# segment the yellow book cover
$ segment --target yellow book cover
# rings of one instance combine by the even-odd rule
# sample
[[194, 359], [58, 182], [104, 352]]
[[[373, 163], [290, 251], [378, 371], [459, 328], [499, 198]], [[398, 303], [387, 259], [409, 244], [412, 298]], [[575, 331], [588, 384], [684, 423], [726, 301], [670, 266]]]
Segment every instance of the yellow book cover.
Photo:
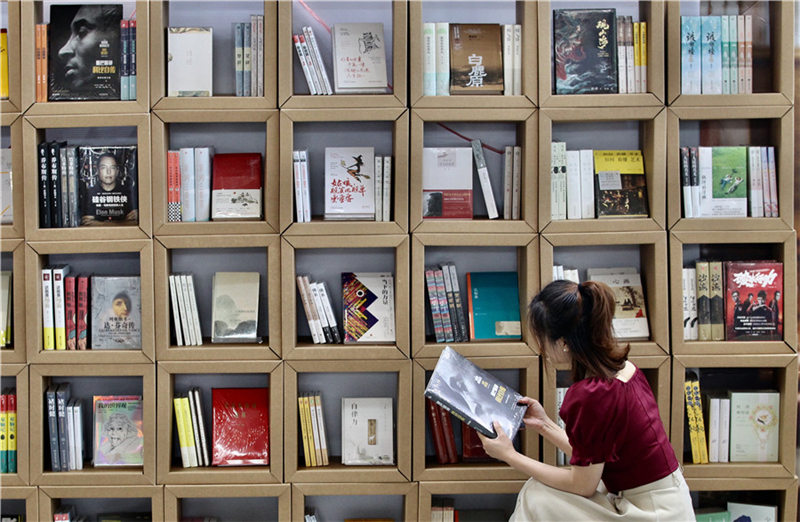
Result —
[[708, 463], [708, 452], [707, 439], [705, 431], [705, 425], [702, 407], [699, 380], [692, 380], [692, 397], [697, 427], [698, 448], [700, 453], [701, 463]]
[[309, 396], [305, 395], [302, 398], [302, 403], [303, 405], [302, 410], [306, 420], [307, 430], [305, 441], [309, 449], [309, 455], [311, 459], [311, 466], [317, 466], [322, 464], [317, 462], [317, 456], [314, 443], [313, 426], [310, 413]]
[[192, 468], [199, 465], [191, 417], [191, 409], [188, 397], [180, 397], [181, 409], [181, 415], [183, 423], [183, 427], [188, 447], [187, 451], [189, 456], [189, 461]]
[[594, 178], [595, 200], [598, 218], [648, 217], [648, 203], [645, 171], [643, 157], [640, 150], [594, 150], [593, 154], [595, 174]]
[[640, 22], [640, 61], [642, 69], [641, 76], [641, 92], [645, 93], [648, 91], [647, 86], [647, 22]]
[[634, 22], [633, 25], [634, 51], [634, 65], [637, 67], [641, 66], [641, 51], [640, 28], [640, 22]]
[[701, 463], [697, 434], [697, 425], [695, 417], [695, 411], [693, 403], [692, 384], [690, 380], [685, 380], [685, 389], [686, 411], [691, 445], [692, 457], [692, 461], [696, 464]]
[[175, 414], [176, 426], [178, 434], [179, 445], [181, 454], [181, 459], [183, 467], [190, 467], [188, 453], [189, 447], [186, 440], [186, 436], [182, 414], [182, 409], [180, 399], [178, 396], [173, 399], [173, 405]]
[[0, 98], [5, 99], [9, 98], [9, 68], [8, 45], [8, 36], [7, 29], [0, 29]]
[[328, 465], [329, 461], [326, 435], [324, 427], [323, 412], [321, 402], [321, 395], [317, 394], [313, 396], [314, 409], [316, 413], [317, 423], [320, 445], [322, 460], [322, 465]]
[[2, 395], [0, 398], [0, 473], [8, 473], [8, 441], [9, 433], [7, 405], [8, 399], [7, 391], [3, 391]]
[[302, 439], [303, 443], [304, 461], [306, 466], [311, 466], [310, 455], [307, 440], [307, 431], [308, 431], [306, 419], [304, 412], [303, 401], [300, 395], [297, 400], [298, 402], [298, 413], [300, 422]]

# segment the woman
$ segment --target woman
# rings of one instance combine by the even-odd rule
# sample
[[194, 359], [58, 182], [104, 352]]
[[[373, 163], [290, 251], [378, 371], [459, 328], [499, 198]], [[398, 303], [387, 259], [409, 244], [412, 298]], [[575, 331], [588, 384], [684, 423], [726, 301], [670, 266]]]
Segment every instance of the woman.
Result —
[[[571, 363], [573, 383], [567, 393], [560, 411], [566, 430], [549, 418], [539, 402], [527, 397], [519, 401], [527, 406], [524, 422], [526, 427], [534, 429], [568, 456], [571, 468], [559, 468], [539, 462], [517, 452], [508, 437], [496, 423], [497, 439], [481, 437], [486, 453], [531, 476], [520, 492], [511, 521], [554, 520], [694, 520], [690, 494], [659, 416], [658, 407], [644, 374], [626, 358], [630, 347], [619, 345], [614, 338], [612, 326], [615, 304], [613, 292], [606, 284], [589, 281], [579, 284], [559, 279], [547, 285], [530, 303], [528, 313], [529, 326], [537, 339], [547, 360], [557, 363]], [[601, 481], [610, 493], [597, 491]]]

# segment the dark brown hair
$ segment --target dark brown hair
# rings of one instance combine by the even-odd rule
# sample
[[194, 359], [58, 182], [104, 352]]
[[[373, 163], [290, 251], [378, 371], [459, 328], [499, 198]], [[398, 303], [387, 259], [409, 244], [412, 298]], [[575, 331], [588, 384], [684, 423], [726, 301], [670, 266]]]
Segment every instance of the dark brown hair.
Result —
[[604, 283], [589, 281], [579, 284], [564, 280], [556, 280], [547, 285], [542, 291], [533, 298], [528, 308], [528, 325], [542, 348], [562, 338], [571, 352], [572, 364], [572, 380], [576, 382], [587, 377], [614, 378], [615, 374], [624, 367], [630, 347], [629, 345], [621, 346], [614, 336], [612, 325], [615, 307], [614, 292]]

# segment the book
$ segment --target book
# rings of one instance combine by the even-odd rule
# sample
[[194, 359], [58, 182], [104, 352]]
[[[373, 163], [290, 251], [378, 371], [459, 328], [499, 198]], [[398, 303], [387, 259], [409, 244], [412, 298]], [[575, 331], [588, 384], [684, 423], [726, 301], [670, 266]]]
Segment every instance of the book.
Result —
[[780, 413], [781, 397], [779, 392], [770, 391], [744, 392], [733, 391], [729, 393], [730, 405], [730, 417], [729, 462], [777, 462], [779, 454], [780, 429]]
[[647, 314], [647, 309], [640, 275], [636, 273], [628, 273], [624, 274], [593, 274], [589, 279], [607, 284], [613, 292], [616, 304], [612, 323], [615, 336], [619, 339], [629, 341], [646, 340], [650, 337]]
[[[382, 215], [380, 220], [386, 222], [391, 221], [392, 195], [392, 156], [383, 156], [382, 205]], [[378, 217], [380, 217], [376, 215], [376, 221]]]
[[720, 341], [725, 340], [724, 306], [723, 295], [723, 282], [722, 263], [719, 261], [709, 261], [709, 291], [711, 319], [711, 340], [716, 341]]
[[445, 464], [449, 462], [447, 451], [445, 445], [444, 433], [439, 412], [439, 406], [429, 399], [425, 399], [427, 418], [428, 422], [427, 426], [433, 443], [436, 460], [439, 464]]
[[0, 473], [4, 474], [9, 472], [8, 463], [8, 440], [9, 436], [8, 417], [8, 389], [3, 389], [0, 395]]
[[134, 224], [138, 223], [138, 167], [137, 146], [125, 146], [94, 147], [84, 146], [79, 147], [79, 204], [81, 212], [81, 225], [91, 225], [105, 223], [115, 223]]
[[[780, 217], [780, 213], [778, 193], [777, 182], [777, 172], [775, 156], [775, 149], [772, 145], [768, 147], [766, 147], [767, 151], [770, 194], [770, 205], [771, 217]], [[762, 155], [762, 165], [763, 163], [763, 153]]]
[[300, 35], [294, 34], [293, 37], [293, 42], [309, 91], [310, 95], [315, 95], [319, 94], [318, 89], [318, 84], [314, 76], [313, 64], [311, 63], [307, 48], [304, 48]]
[[381, 221], [383, 216], [383, 157], [378, 155], [374, 156], [374, 167], [375, 177], [374, 184], [375, 188], [374, 192], [375, 206], [375, 221]]
[[489, 174], [482, 148], [481, 140], [473, 139], [471, 143], [476, 168], [481, 186], [484, 201], [489, 219], [495, 219], [499, 217]]
[[683, 208], [683, 218], [691, 218], [695, 217], [693, 213], [692, 198], [691, 190], [692, 190], [690, 163], [690, 158], [689, 147], [680, 147], [681, 169], [681, 180]]
[[[502, 34], [502, 62], [503, 84], [503, 95], [509, 96], [513, 94], [513, 59], [514, 31], [513, 24], [503, 24], [500, 26]], [[480, 68], [475, 68], [474, 72], [470, 71], [475, 77], [481, 74]], [[471, 60], [477, 62], [477, 58]], [[480, 81], [483, 81], [481, 76]]]
[[94, 412], [94, 456], [93, 461], [95, 467], [108, 466], [142, 466], [144, 449], [143, 418], [143, 402], [141, 398], [134, 399], [129, 397], [113, 396], [94, 396], [93, 404]]
[[728, 51], [730, 68], [729, 71], [729, 76], [730, 94], [739, 94], [738, 71], [739, 71], [738, 56], [738, 28], [737, 15], [729, 15], [728, 18], [729, 33], [728, 42]]
[[681, 16], [681, 94], [701, 94], [702, 34], [700, 20], [700, 16]]
[[486, 453], [475, 429], [471, 428], [465, 423], [461, 423], [461, 456], [463, 462], [484, 462], [492, 460]]
[[299, 151], [294, 150], [293, 153], [293, 172], [294, 194], [295, 218], [295, 222], [300, 223], [305, 222], [304, 215], [304, 207], [305, 201], [303, 197], [302, 191], [303, 175], [301, 169], [300, 156]]
[[182, 397], [173, 397], [173, 409], [175, 414], [175, 418], [179, 444], [182, 467], [187, 468], [192, 467], [191, 454], [193, 447], [189, 442], [187, 434], [182, 402]]
[[375, 199], [374, 147], [325, 147], [325, 219], [334, 220], [348, 219], [365, 220], [374, 220], [376, 204]]
[[211, 27], [167, 27], [167, 96], [186, 97], [207, 97], [213, 94], [212, 52], [213, 46], [213, 32]]
[[462, 342], [468, 342], [468, 331], [465, 312], [464, 300], [462, 296], [458, 274], [454, 263], [448, 263], [442, 266], [443, 271], [445, 270], [449, 270], [453, 291], [456, 315], [452, 320], [459, 324], [459, 329], [462, 334]]
[[8, 32], [6, 28], [2, 28], [0, 31], [0, 99], [8, 99], [9, 95], [9, 71], [8, 48]]
[[269, 465], [269, 394], [269, 388], [212, 388], [213, 453], [212, 466]]
[[634, 58], [634, 92], [640, 92], [641, 84], [641, 50], [640, 27], [640, 22], [633, 22], [633, 36]]
[[732, 502], [728, 501], [726, 506], [729, 514], [729, 520], [736, 522], [749, 520], [752, 522], [776, 522], [778, 519], [778, 507], [770, 505], [761, 505]]
[[552, 170], [550, 179], [551, 189], [551, 219], [556, 220], [562, 220], [567, 219], [567, 164], [566, 143], [562, 142], [551, 142], [551, 168]]
[[299, 152], [301, 173], [303, 204], [303, 212], [304, 222], [310, 222], [312, 213], [310, 197], [310, 175], [309, 173], [310, 169], [308, 159], [308, 155], [306, 150], [300, 150]]
[[309, 289], [311, 294], [313, 305], [316, 309], [323, 332], [324, 342], [329, 344], [334, 342], [330, 324], [322, 302], [320, 292], [316, 282], [309, 282]]
[[54, 265], [52, 268], [53, 294], [54, 314], [54, 322], [55, 344], [56, 350], [67, 350], [66, 333], [66, 303], [64, 283], [65, 276], [69, 273], [70, 269], [69, 265]]
[[262, 215], [262, 186], [264, 175], [262, 164], [262, 157], [260, 153], [225, 153], [213, 155], [211, 208], [211, 220], [248, 219], [260, 219]]
[[53, 290], [52, 267], [46, 267], [41, 270], [42, 312], [42, 325], [43, 329], [42, 346], [42, 350], [55, 350], [55, 331]]
[[513, 190], [512, 186], [513, 182], [513, 146], [507, 146], [504, 148], [503, 167], [503, 219], [508, 220], [512, 218], [512, 194]]
[[317, 466], [321, 466], [325, 465], [324, 457], [322, 453], [319, 426], [319, 419], [316, 414], [315, 399], [312, 391], [304, 400], [304, 407], [307, 409], [311, 430], [309, 438], [309, 444], [313, 446]]
[[211, 462], [208, 448], [204, 416], [200, 390], [197, 386], [190, 389], [189, 394], [190, 398], [193, 398], [196, 409], [195, 413], [197, 422], [197, 432], [199, 435], [200, 448], [205, 466], [210, 466]]
[[[498, 24], [473, 24], [449, 23], [450, 47], [449, 51], [450, 63], [450, 94], [501, 94], [504, 90], [504, 82], [503, 27]], [[513, 70], [513, 56], [509, 56], [509, 69]], [[510, 38], [513, 45], [513, 30]], [[513, 90], [513, 78], [510, 86]]]
[[211, 341], [215, 343], [224, 342], [256, 342], [258, 338], [257, 329], [259, 306], [259, 295], [260, 274], [256, 272], [216, 272], [213, 277], [212, 302], [212, 335]]
[[700, 193], [700, 217], [744, 217], [748, 216], [747, 183], [748, 160], [747, 147], [738, 146], [736, 147], [698, 147], [698, 159], [701, 188]]
[[625, 23], [624, 16], [618, 16], [617, 19], [616, 30], [617, 52], [617, 58], [618, 91], [620, 94], [624, 94], [628, 93], [627, 86], [627, 53], [626, 46]]
[[698, 335], [697, 299], [696, 292], [696, 268], [682, 268], [683, 294], [683, 310], [684, 340], [698, 340]]
[[306, 288], [307, 282], [307, 277], [297, 274], [296, 279], [298, 290], [306, 317], [308, 325], [312, 338], [313, 343], [317, 344], [325, 342], [324, 335], [322, 331], [317, 312], [313, 302], [310, 287]]
[[181, 221], [188, 222], [195, 222], [196, 218], [195, 173], [194, 148], [182, 148], [178, 151], [179, 155], [179, 167], [178, 167], [180, 179], [180, 200]]
[[508, 340], [521, 338], [520, 304], [519, 300], [518, 277], [516, 272], [468, 272], [467, 277], [468, 307], [470, 320], [470, 341], [502, 339]]
[[701, 90], [702, 94], [722, 94], [722, 67], [721, 44], [721, 16], [702, 16], [700, 22], [700, 27], [702, 36], [701, 49], [702, 54], [701, 63]]
[[710, 278], [709, 265], [708, 261], [703, 261], [699, 260], [695, 263], [698, 328], [698, 340], [703, 341], [707, 341], [711, 340], [711, 316], [710, 293]]
[[731, 412], [730, 407], [730, 397], [722, 397], [720, 400], [720, 410], [719, 429], [720, 433], [719, 448], [719, 462], [729, 462], [730, 420], [730, 416]]
[[329, 461], [327, 435], [324, 418], [321, 397], [321, 396], [318, 392], [310, 397], [310, 406], [312, 402], [317, 421], [317, 432], [319, 436], [320, 450], [323, 465], [328, 465]]
[[307, 412], [307, 409], [304, 404], [304, 396], [298, 396], [298, 413], [299, 417], [302, 437], [302, 444], [304, 456], [304, 462], [307, 467], [315, 465], [315, 463], [312, 459], [312, 454], [310, 451], [309, 442], [309, 432], [310, 428], [308, 425], [309, 420]]
[[725, 15], [721, 16], [720, 50], [722, 69], [722, 94], [731, 94], [730, 85], [730, 71], [729, 40], [730, 36], [729, 21], [729, 16]]
[[425, 396], [444, 408], [460, 420], [489, 438], [496, 438], [496, 434], [492, 422], [497, 421], [508, 437], [513, 440], [519, 429], [526, 409], [524, 405], [517, 404], [522, 395], [509, 387], [490, 373], [478, 367], [447, 345], [439, 358], [424, 392]]
[[616, 9], [553, 9], [554, 79], [554, 94], [589, 94], [618, 93], [616, 30]]
[[12, 271], [4, 270], [0, 272], [0, 347], [11, 345], [10, 326], [11, 308], [13, 304], [11, 295], [12, 283]]
[[428, 302], [431, 314], [436, 342], [445, 342], [443, 321], [442, 320], [442, 313], [439, 307], [439, 299], [436, 284], [436, 280], [433, 267], [427, 266], [425, 270], [426, 289], [428, 296]]
[[471, 148], [465, 147], [436, 148], [426, 147], [423, 150], [422, 177], [422, 215], [424, 219], [431, 218], [458, 219], [472, 219], [473, 213], [473, 167], [473, 153]]
[[73, 398], [68, 398], [65, 407], [65, 419], [67, 434], [66, 434], [68, 449], [67, 448], [68, 460], [68, 471], [76, 470], [76, 457], [74, 453], [75, 443], [74, 418], [72, 415], [72, 409], [75, 399]]
[[590, 149], [580, 149], [579, 154], [580, 201], [580, 214], [582, 219], [596, 218], [594, 190], [594, 166], [593, 151]]
[[446, 286], [444, 280], [444, 270], [440, 267], [434, 267], [433, 271], [438, 301], [439, 310], [442, 316], [443, 332], [445, 342], [452, 342], [456, 341], [456, 327], [454, 327], [454, 323], [457, 319], [450, 314], [450, 307], [447, 298]]
[[582, 187], [581, 180], [581, 161], [580, 151], [571, 151], [567, 150], [567, 219], [582, 219], [582, 206], [583, 202], [581, 192]]
[[702, 406], [699, 378], [695, 375], [692, 380], [691, 384], [692, 398], [692, 404], [694, 409], [695, 417], [697, 424], [697, 435], [699, 452], [701, 459], [701, 463], [708, 463], [708, 447], [706, 434], [705, 421]]
[[252, 41], [253, 36], [251, 23], [245, 22], [242, 25], [243, 40], [242, 38], [243, 57], [242, 78], [243, 83], [242, 92], [242, 96], [252, 96], [252, 89], [253, 85], [251, 76], [253, 67], [252, 66], [253, 57], [251, 53]]
[[182, 333], [181, 317], [178, 298], [178, 294], [176, 278], [175, 274], [170, 274], [168, 278], [170, 293], [170, 301], [171, 305], [170, 309], [173, 321], [175, 339], [175, 343], [178, 347], [184, 345]]
[[84, 457], [83, 446], [83, 426], [82, 401], [78, 398], [71, 399], [71, 406], [68, 405], [67, 413], [68, 419], [72, 417], [72, 436], [73, 442], [70, 451], [74, 458], [75, 470], [82, 470]]
[[333, 309], [330, 296], [331, 295], [326, 282], [316, 283], [325, 314], [333, 337], [333, 342], [340, 345], [343, 341]]
[[354, 93], [385, 93], [387, 88], [387, 68], [386, 57], [387, 49], [384, 37], [384, 28], [382, 23], [339, 23], [333, 25], [332, 30], [333, 66], [334, 70], [334, 90], [335, 94]]
[[120, 43], [121, 47], [120, 56], [120, 100], [129, 100], [129, 83], [130, 65], [129, 60], [130, 56], [129, 51], [130, 40], [129, 27], [129, 21], [124, 19], [120, 21]]
[[708, 432], [708, 446], [709, 462], [714, 463], [719, 462], [720, 413], [720, 397], [708, 397], [706, 401], [709, 421]]
[[358, 398], [343, 397], [341, 406], [342, 446], [342, 465], [391, 465], [395, 463], [394, 452], [394, 433], [393, 398], [358, 397]]
[[137, 26], [136, 19], [134, 18], [129, 21], [129, 36], [130, 40], [129, 47], [129, 53], [130, 57], [129, 66], [129, 75], [128, 79], [129, 85], [129, 100], [137, 100], [137, 70], [136, 66], [137, 62], [136, 58], [137, 54], [136, 50], [137, 34]]
[[62, 471], [59, 442], [58, 420], [56, 394], [57, 384], [50, 384], [46, 390], [45, 395], [46, 404], [48, 415], [48, 425], [51, 471]]
[[783, 339], [783, 263], [771, 261], [745, 262], [741, 261], [724, 262], [725, 280], [725, 316], [726, 340], [747, 341], [777, 341]]
[[698, 436], [697, 434], [698, 426], [693, 405], [693, 400], [691, 379], [687, 375], [684, 385], [685, 408], [687, 421], [686, 428], [688, 430], [690, 443], [692, 462], [696, 464], [702, 463], [698, 441]]
[[0, 148], [0, 224], [12, 224], [14, 211], [13, 208], [13, 187], [12, 164], [12, 153], [11, 148]]
[[453, 285], [448, 265], [442, 265], [436, 272], [437, 279], [440, 270], [442, 274], [442, 281], [444, 285], [444, 289], [446, 304], [449, 314], [454, 340], [456, 342], [467, 342], [467, 337], [466, 332], [461, 330], [460, 324], [457, 318], [457, 314], [453, 289]]
[[142, 320], [140, 276], [91, 276], [91, 336], [93, 349], [140, 349], [142, 345]]
[[50, 5], [50, 22], [48, 28], [49, 59], [47, 73], [48, 78], [47, 101], [121, 100], [121, 36], [122, 4], [104, 4]]
[[323, 94], [331, 95], [333, 92], [324, 62], [321, 55], [312, 27], [307, 26], [303, 28], [305, 38], [308, 44], [312, 60], [316, 68], [318, 74], [322, 82], [323, 90]]
[[60, 228], [64, 226], [63, 220], [63, 216], [61, 212], [63, 204], [61, 186], [62, 171], [60, 159], [60, 151], [62, 146], [66, 147], [66, 142], [53, 141], [49, 143], [48, 153], [50, 180], [49, 187], [51, 191], [50, 220], [52, 228]]
[[423, 43], [422, 47], [423, 57], [423, 96], [436, 96], [436, 23], [426, 21], [423, 25]]
[[346, 272], [341, 274], [342, 286], [343, 320], [344, 343], [395, 343], [394, 279], [392, 273], [358, 273]]
[[648, 198], [643, 157], [640, 150], [594, 150], [593, 155], [595, 174], [595, 193], [596, 211], [599, 218], [648, 217]]
[[195, 188], [194, 192], [195, 200], [195, 220], [199, 222], [210, 220], [211, 203], [211, 181], [212, 177], [211, 164], [211, 160], [214, 154], [214, 147], [194, 147], [194, 174]]
[[522, 41], [523, 33], [521, 24], [514, 24], [513, 27], [513, 65], [513, 95], [522, 95]]
[[5, 395], [7, 396], [6, 413], [7, 459], [7, 465], [8, 473], [18, 473], [18, 468], [17, 463], [18, 459], [17, 440], [17, 397], [15, 388], [10, 388]]
[[84, 350], [90, 348], [90, 330], [89, 301], [90, 279], [87, 275], [77, 275], [77, 289], [76, 318], [77, 322], [76, 326], [77, 350]]
[[435, 43], [436, 91], [436, 95], [441, 96], [446, 96], [450, 95], [450, 51], [449, 22], [437, 22], [435, 25]]
[[51, 228], [52, 224], [51, 221], [50, 212], [52, 193], [50, 177], [48, 154], [49, 148], [48, 143], [41, 143], [37, 145], [39, 173], [39, 228]]

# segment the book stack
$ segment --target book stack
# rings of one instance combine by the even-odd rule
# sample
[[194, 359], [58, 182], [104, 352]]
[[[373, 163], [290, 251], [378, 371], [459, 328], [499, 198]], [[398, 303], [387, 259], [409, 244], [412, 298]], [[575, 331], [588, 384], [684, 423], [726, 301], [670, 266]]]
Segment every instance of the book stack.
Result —
[[578, 151], [567, 150], [565, 142], [552, 142], [551, 147], [551, 216], [553, 220], [576, 219], [648, 217], [648, 200], [643, 156], [641, 150], [597, 150], [585, 149]]
[[430, 311], [433, 323], [436, 342], [469, 342], [469, 333], [464, 303], [460, 288], [459, 278], [454, 263], [446, 263], [438, 266], [425, 266], [425, 273], [426, 287], [428, 294]]
[[173, 404], [180, 449], [181, 463], [184, 468], [195, 467], [207, 467], [211, 465], [202, 402], [199, 388], [193, 387], [185, 394], [176, 395], [173, 399]]
[[395, 324], [394, 278], [392, 273], [345, 272], [341, 274], [342, 288], [343, 323], [344, 343], [394, 343], [396, 339]]
[[685, 218], [712, 217], [779, 217], [779, 210], [777, 188], [777, 172], [774, 147], [717, 146], [713, 147], [681, 147], [681, 180], [683, 199], [683, 214]]
[[762, 341], [781, 340], [783, 336], [783, 264], [775, 261], [729, 261], [697, 260], [694, 266], [683, 269], [683, 292], [684, 340], [717, 341]]
[[12, 224], [14, 211], [13, 206], [13, 187], [12, 164], [12, 151], [10, 147], [0, 148], [0, 225]]
[[177, 346], [198, 346], [203, 344], [194, 285], [194, 274], [169, 274], [169, 283], [171, 306], [175, 336]]
[[17, 463], [17, 441], [18, 437], [17, 424], [17, 397], [15, 388], [5, 388], [0, 395], [0, 474], [11, 473], [17, 473], [18, 468]]
[[306, 467], [315, 467], [329, 465], [328, 444], [320, 392], [315, 392], [301, 393], [298, 397], [298, 410], [302, 436], [304, 459]]
[[0, 271], [0, 349], [6, 348], [12, 346], [13, 303], [12, 290], [12, 271]]
[[520, 24], [462, 24], [443, 22], [425, 22], [423, 26], [423, 96], [442, 96], [462, 94], [503, 94], [509, 96], [522, 94], [522, 28]]
[[636, 341], [647, 340], [650, 336], [647, 316], [646, 303], [640, 275], [637, 269], [632, 267], [617, 267], [613, 268], [587, 268], [587, 276], [588, 280], [601, 282], [607, 284], [613, 292], [616, 304], [612, 324], [616, 338], [626, 341]]
[[298, 58], [300, 63], [311, 95], [332, 95], [333, 91], [322, 56], [319, 49], [313, 30], [310, 26], [303, 26], [301, 34], [293, 34], [293, 41]]
[[269, 408], [270, 392], [269, 388], [212, 388], [212, 407], [213, 427], [212, 431], [213, 449], [212, 466], [269, 466], [270, 438]]
[[751, 94], [753, 90], [753, 35], [751, 15], [725, 15], [721, 16], [681, 16], [681, 94]]
[[341, 427], [342, 465], [391, 465], [395, 464], [394, 453], [394, 432], [393, 399], [389, 397], [342, 397], [341, 402]]
[[234, 57], [235, 91], [236, 96], [264, 96], [263, 78], [264, 48], [264, 43], [263, 15], [252, 14], [249, 22], [234, 23]]
[[343, 338], [338, 327], [327, 283], [311, 281], [307, 275], [297, 275], [296, 280], [300, 297], [314, 344], [342, 344]]
[[141, 349], [141, 292], [139, 276], [93, 276], [86, 274], [71, 274], [69, 265], [53, 265], [41, 269], [43, 350], [129, 349]]
[[[391, 215], [392, 156], [375, 156], [373, 147], [325, 147], [325, 220], [361, 220], [390, 221]], [[309, 169], [307, 159], [303, 162], [304, 151], [298, 151], [300, 180], [295, 175], [295, 195], [300, 188], [300, 198], [295, 199], [304, 204], [307, 197], [303, 191], [308, 184]], [[311, 213], [302, 207], [303, 216]]]
[[580, 284], [579, 270], [577, 268], [565, 267], [562, 265], [554, 265], [552, 274], [553, 280], [568, 280]]

